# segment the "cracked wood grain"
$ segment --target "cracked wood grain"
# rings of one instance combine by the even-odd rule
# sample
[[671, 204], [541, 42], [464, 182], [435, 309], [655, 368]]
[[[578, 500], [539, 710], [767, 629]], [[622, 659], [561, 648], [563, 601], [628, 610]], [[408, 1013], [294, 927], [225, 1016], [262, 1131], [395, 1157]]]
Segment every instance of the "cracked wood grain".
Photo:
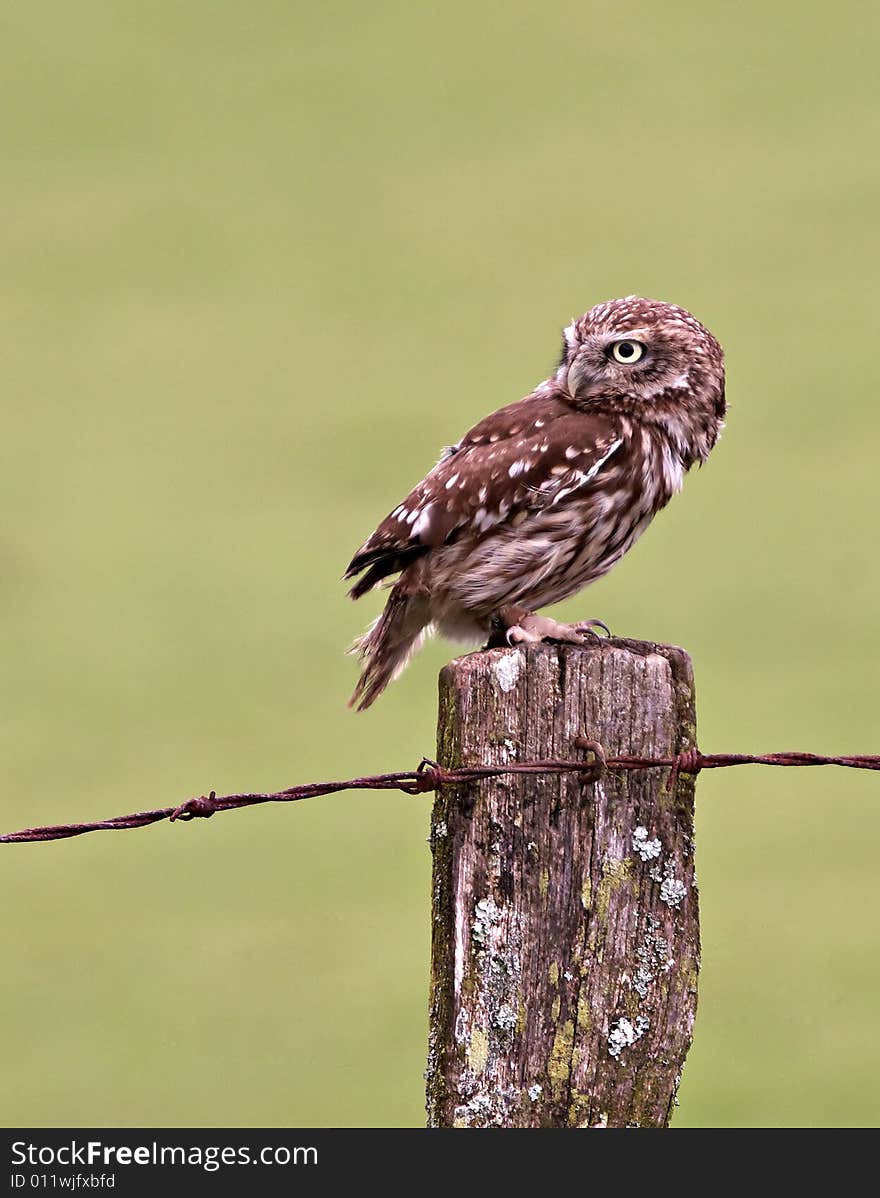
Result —
[[[666, 1126], [669, 1120], [696, 1016], [699, 928], [693, 853], [694, 777], [682, 772], [672, 793], [664, 792], [667, 770], [648, 769], [589, 781], [573, 776], [506, 776], [441, 789], [433, 806], [432, 966], [427, 1097], [430, 1126], [577, 1127]], [[605, 640], [594, 646], [533, 646], [477, 652], [450, 663], [441, 673], [438, 758], [445, 767], [579, 756], [574, 742], [579, 735], [598, 740], [611, 754], [674, 755], [696, 744], [692, 668], [684, 650], [644, 642]]]

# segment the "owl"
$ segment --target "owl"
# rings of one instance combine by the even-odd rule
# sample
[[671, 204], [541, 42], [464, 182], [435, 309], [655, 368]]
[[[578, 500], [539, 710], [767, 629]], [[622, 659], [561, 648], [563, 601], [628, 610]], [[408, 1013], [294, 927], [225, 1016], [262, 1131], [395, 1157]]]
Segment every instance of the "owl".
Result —
[[677, 490], [691, 465], [705, 462], [722, 429], [726, 408], [722, 349], [715, 337], [686, 310], [672, 304], [631, 296], [598, 304], [565, 328], [559, 368], [527, 396], [485, 417], [451, 447], [356, 552], [344, 577], [357, 579], [349, 593], [356, 600], [391, 575], [397, 575], [381, 615], [352, 648], [361, 658], [362, 672], [349, 705], [365, 710], [403, 669], [427, 636], [436, 631], [453, 640], [494, 644], [547, 641], [586, 642], [602, 621], [563, 625], [537, 611], [567, 598], [610, 571]]

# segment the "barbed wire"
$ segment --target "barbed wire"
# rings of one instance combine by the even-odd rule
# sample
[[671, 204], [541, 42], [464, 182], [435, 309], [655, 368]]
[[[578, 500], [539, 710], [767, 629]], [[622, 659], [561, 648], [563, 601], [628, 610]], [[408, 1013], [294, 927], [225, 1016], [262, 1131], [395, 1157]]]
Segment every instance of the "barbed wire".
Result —
[[591, 756], [586, 759], [553, 759], [490, 765], [470, 765], [448, 769], [425, 757], [416, 770], [366, 776], [347, 780], [303, 784], [275, 792], [242, 793], [219, 796], [214, 792], [189, 799], [178, 805], [114, 817], [106, 820], [29, 828], [0, 836], [0, 843], [42, 842], [69, 838], [95, 831], [136, 829], [166, 820], [172, 822], [211, 817], [218, 812], [269, 803], [293, 802], [348, 790], [397, 790], [413, 796], [465, 783], [509, 775], [563, 774], [568, 773], [584, 775], [587, 782], [599, 781], [603, 773], [658, 768], [669, 770], [664, 789], [673, 790], [681, 773], [696, 775], [703, 770], [753, 764], [786, 767], [833, 766], [880, 771], [880, 755], [827, 756], [806, 752], [788, 752], [761, 754], [703, 754], [697, 747], [674, 756], [608, 756], [599, 742], [585, 737], [577, 737], [574, 746]]

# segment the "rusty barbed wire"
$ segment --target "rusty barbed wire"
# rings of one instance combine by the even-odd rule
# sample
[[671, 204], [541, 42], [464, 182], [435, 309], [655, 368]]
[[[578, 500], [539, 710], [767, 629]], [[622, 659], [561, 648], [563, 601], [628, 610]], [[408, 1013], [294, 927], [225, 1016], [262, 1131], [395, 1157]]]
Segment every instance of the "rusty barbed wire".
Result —
[[309, 783], [274, 792], [242, 793], [218, 796], [215, 791], [189, 799], [178, 805], [114, 817], [106, 820], [28, 828], [0, 836], [0, 843], [42, 842], [70, 838], [94, 831], [136, 829], [166, 820], [172, 822], [211, 817], [218, 812], [269, 803], [293, 802], [347, 790], [398, 790], [414, 796], [446, 787], [504, 775], [576, 773], [586, 775], [589, 782], [595, 782], [606, 772], [661, 768], [669, 770], [664, 789], [673, 790], [681, 773], [697, 774], [704, 770], [752, 764], [785, 767], [833, 766], [880, 771], [880, 755], [827, 756], [806, 752], [782, 752], [762, 754], [704, 754], [696, 747], [670, 757], [608, 756], [598, 741], [578, 736], [575, 747], [591, 755], [589, 759], [553, 759], [490, 765], [474, 765], [447, 769], [425, 757], [414, 771], [379, 774], [341, 781]]

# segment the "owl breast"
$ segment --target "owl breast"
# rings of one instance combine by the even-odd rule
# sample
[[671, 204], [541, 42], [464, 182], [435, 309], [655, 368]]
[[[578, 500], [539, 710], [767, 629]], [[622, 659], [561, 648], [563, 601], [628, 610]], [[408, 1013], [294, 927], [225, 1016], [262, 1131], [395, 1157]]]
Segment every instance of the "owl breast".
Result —
[[515, 520], [494, 527], [483, 536], [472, 531], [440, 549], [424, 562], [423, 588], [431, 597], [431, 618], [443, 634], [454, 639], [471, 640], [482, 636], [493, 614], [505, 606], [518, 605], [534, 610], [566, 599], [608, 572], [636, 541], [654, 516], [682, 486], [683, 468], [680, 457], [667, 438], [645, 428], [635, 431], [589, 488], [571, 494], [564, 503], [520, 513]]

